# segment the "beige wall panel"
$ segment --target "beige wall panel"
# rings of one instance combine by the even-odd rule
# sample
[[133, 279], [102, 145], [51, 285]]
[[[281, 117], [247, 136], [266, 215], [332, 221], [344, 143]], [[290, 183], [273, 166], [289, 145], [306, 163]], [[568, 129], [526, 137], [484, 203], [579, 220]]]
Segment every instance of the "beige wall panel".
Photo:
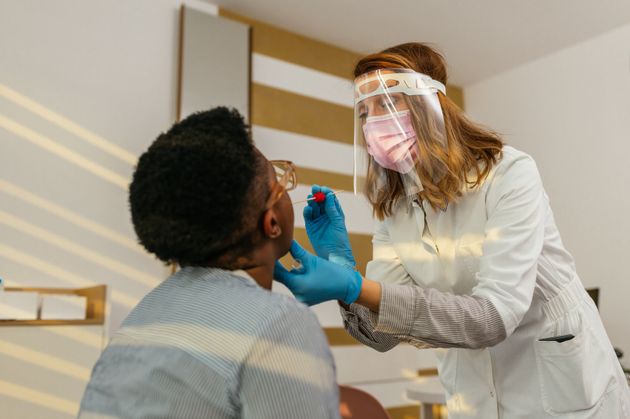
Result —
[[360, 55], [347, 50], [287, 31], [275, 27], [231, 12], [221, 8], [218, 15], [245, 23], [252, 27], [252, 51], [258, 53], [268, 55], [272, 57], [349, 79], [353, 79], [352, 72], [355, 62], [359, 59]]
[[[407, 406], [401, 406], [389, 408], [386, 409], [391, 419], [420, 419], [420, 409], [418, 405], [411, 405]], [[447, 419], [447, 410], [445, 406], [434, 405], [432, 410], [433, 418], [436, 419]]]
[[277, 129], [349, 144], [353, 144], [353, 112], [352, 108], [342, 106], [253, 83], [251, 90], [252, 94], [251, 101], [252, 110], [251, 123]]
[[297, 173], [298, 179], [301, 184], [311, 185], [314, 184], [327, 186], [335, 190], [353, 191], [353, 177], [351, 176], [302, 167], [297, 167]]
[[418, 405], [411, 405], [405, 406], [394, 407], [386, 409], [391, 419], [419, 419], [420, 410]]
[[462, 109], [464, 109], [464, 95], [463, 91], [464, 90], [459, 87], [451, 85], [446, 86], [447, 96], [456, 104]]
[[340, 346], [348, 346], [363, 345], [355, 339], [342, 327], [336, 328], [329, 327], [324, 329], [325, 334], [331, 347]]

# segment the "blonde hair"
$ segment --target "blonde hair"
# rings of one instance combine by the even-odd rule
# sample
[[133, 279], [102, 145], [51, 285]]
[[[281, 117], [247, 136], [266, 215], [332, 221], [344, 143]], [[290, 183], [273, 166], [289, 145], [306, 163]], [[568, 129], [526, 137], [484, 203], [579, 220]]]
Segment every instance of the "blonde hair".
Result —
[[[450, 203], [456, 202], [466, 188], [472, 188], [481, 185], [501, 155], [503, 143], [498, 134], [468, 119], [460, 108], [446, 96], [439, 92], [437, 94], [444, 118], [444, 127], [436, 126], [435, 120], [428, 117], [428, 112], [421, 112], [429, 105], [423, 96], [403, 96], [411, 111], [413, 124], [416, 132], [420, 158], [416, 170], [424, 188], [419, 194], [419, 198], [427, 200], [434, 209], [444, 208]], [[355, 77], [377, 69], [404, 68], [425, 74], [446, 85], [447, 79], [445, 60], [439, 53], [425, 44], [417, 43], [405, 43], [364, 57], [356, 64], [354, 72]], [[385, 179], [378, 182], [378, 172], [370, 158], [366, 182], [366, 197], [372, 206], [374, 215], [381, 220], [392, 214], [394, 205], [405, 196], [404, 186], [398, 173], [384, 169]], [[440, 141], [434, 139], [446, 132], [445, 145]], [[472, 170], [476, 176], [468, 178]]]

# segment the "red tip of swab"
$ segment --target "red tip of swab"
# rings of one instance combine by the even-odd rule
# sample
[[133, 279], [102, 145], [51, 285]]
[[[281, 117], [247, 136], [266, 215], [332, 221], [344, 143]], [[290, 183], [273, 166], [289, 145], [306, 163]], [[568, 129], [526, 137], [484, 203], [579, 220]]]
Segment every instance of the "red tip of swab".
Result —
[[313, 195], [314, 201], [318, 203], [321, 202], [325, 201], [326, 196], [325, 195], [323, 192], [318, 192]]

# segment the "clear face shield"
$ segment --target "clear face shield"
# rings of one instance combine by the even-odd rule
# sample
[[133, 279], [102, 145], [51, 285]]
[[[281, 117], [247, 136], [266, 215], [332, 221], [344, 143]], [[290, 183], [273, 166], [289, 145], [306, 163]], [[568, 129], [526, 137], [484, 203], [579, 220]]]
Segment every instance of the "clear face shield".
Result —
[[[445, 86], [426, 75], [407, 69], [380, 69], [358, 76], [354, 82], [355, 123], [354, 128], [354, 193], [367, 193], [372, 196], [385, 196], [390, 191], [402, 188], [406, 197], [415, 197], [423, 188], [419, 174], [422, 169], [422, 160], [436, 144], [446, 150], [447, 142], [442, 111], [437, 92], [445, 93]], [[439, 173], [428, 173], [435, 182], [441, 178]]]

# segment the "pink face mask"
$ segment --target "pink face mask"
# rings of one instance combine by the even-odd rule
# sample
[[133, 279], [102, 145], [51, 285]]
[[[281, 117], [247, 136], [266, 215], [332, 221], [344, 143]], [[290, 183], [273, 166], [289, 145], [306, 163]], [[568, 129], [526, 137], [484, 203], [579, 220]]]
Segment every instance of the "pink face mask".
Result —
[[383, 167], [401, 173], [407, 173], [413, 169], [414, 165], [414, 152], [416, 144], [416, 134], [412, 124], [410, 112], [406, 110], [397, 113], [396, 118], [390, 115], [372, 117], [368, 117], [363, 127], [364, 136], [366, 140], [368, 153], [373, 156], [377, 163]]

